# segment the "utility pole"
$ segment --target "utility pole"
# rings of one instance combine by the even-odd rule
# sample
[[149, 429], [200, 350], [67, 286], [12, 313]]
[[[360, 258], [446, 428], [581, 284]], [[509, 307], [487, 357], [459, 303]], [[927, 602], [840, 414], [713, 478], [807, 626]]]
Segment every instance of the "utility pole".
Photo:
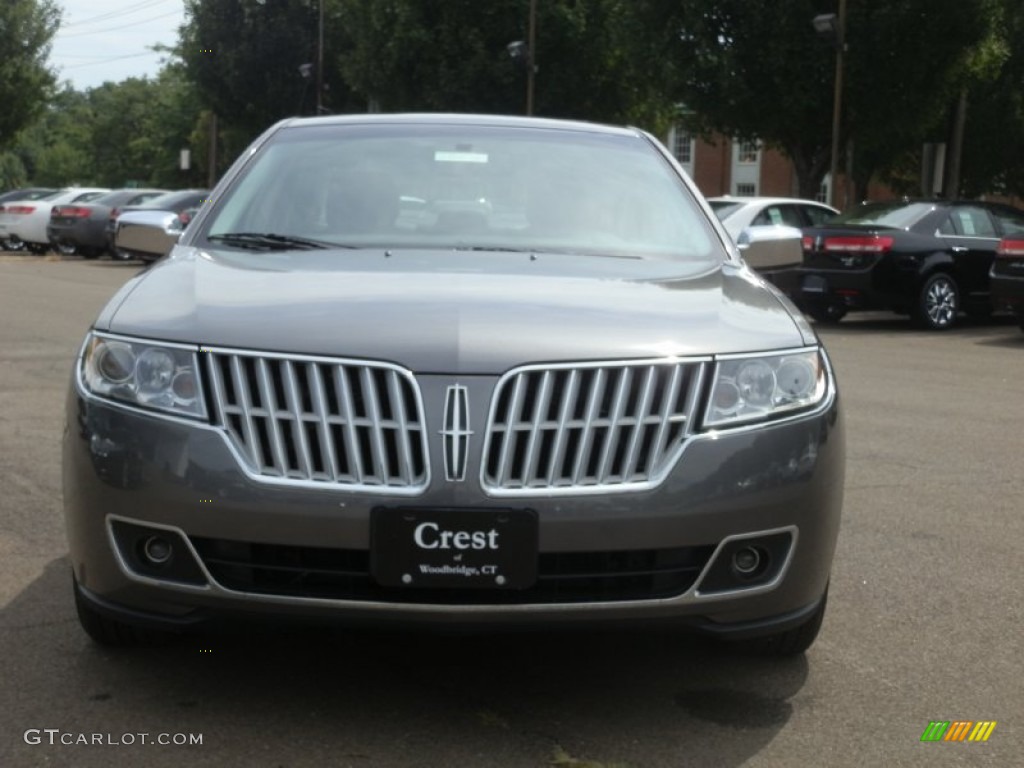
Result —
[[324, 49], [324, 12], [325, 0], [319, 0], [318, 21], [318, 37], [317, 54], [316, 77], [316, 115], [322, 114], [323, 110], [323, 71]]
[[526, 112], [527, 116], [532, 116], [534, 109], [534, 95], [536, 67], [536, 22], [537, 0], [530, 0], [529, 17], [528, 44], [528, 58], [527, 63], [528, 67], [527, 78], [527, 99]]

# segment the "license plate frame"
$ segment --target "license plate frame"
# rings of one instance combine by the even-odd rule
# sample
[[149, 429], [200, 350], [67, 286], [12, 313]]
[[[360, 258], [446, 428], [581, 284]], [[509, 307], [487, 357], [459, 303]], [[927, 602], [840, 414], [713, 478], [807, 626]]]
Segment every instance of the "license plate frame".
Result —
[[381, 586], [418, 589], [488, 589], [509, 590], [529, 588], [537, 581], [539, 526], [536, 512], [529, 509], [455, 508], [382, 508], [371, 511], [370, 574]]

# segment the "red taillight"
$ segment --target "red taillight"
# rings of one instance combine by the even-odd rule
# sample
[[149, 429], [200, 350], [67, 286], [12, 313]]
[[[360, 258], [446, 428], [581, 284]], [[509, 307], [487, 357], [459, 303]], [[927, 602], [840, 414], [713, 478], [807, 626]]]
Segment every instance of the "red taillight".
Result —
[[802, 239], [802, 247], [804, 251], [809, 251], [813, 250], [814, 238], [810, 236], [805, 235]]
[[861, 253], [885, 253], [891, 250], [894, 240], [891, 236], [838, 236], [825, 238], [823, 246], [825, 251], [830, 252]]
[[55, 206], [51, 211], [51, 218], [63, 217], [80, 218], [87, 218], [92, 212], [90, 208], [73, 206]]
[[6, 208], [6, 213], [21, 214], [30, 214], [35, 211], [35, 206], [11, 206]]
[[116, 220], [120, 213], [120, 208], [112, 208], [109, 215], [109, 218], [111, 221]]
[[996, 255], [999, 258], [1015, 258], [1024, 257], [1024, 238], [1012, 237], [1006, 237], [1001, 240], [997, 246]]
[[184, 211], [178, 214], [178, 218], [183, 226], [187, 226], [190, 221], [192, 217], [191, 213], [187, 211]]

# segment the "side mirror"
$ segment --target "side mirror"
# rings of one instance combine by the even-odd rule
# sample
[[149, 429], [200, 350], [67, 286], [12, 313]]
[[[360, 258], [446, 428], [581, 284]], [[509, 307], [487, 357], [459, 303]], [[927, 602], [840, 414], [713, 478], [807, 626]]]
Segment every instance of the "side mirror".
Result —
[[737, 239], [737, 245], [747, 263], [757, 271], [770, 271], [798, 266], [802, 261], [802, 233], [800, 229], [784, 225], [758, 225], [745, 228]]

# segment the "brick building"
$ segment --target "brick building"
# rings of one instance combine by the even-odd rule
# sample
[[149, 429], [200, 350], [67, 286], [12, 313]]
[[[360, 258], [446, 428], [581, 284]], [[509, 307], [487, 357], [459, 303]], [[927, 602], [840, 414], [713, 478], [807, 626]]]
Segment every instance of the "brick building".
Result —
[[[698, 137], [678, 125], [669, 130], [665, 143], [706, 197], [725, 195], [798, 197], [798, 185], [791, 161], [777, 150], [763, 148], [757, 141], [739, 141], [717, 134], [709, 140]], [[814, 199], [827, 203], [829, 194], [829, 180], [827, 176]], [[886, 188], [871, 189], [873, 199], [884, 199], [892, 196]], [[840, 209], [846, 207], [841, 175], [836, 205]]]

